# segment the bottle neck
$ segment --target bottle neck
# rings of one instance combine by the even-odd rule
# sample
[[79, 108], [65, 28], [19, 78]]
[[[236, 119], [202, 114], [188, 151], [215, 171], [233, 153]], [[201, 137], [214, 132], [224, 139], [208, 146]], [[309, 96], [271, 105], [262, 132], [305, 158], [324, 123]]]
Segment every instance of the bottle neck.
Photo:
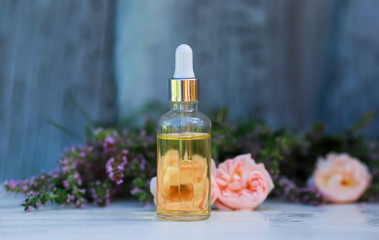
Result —
[[198, 111], [198, 103], [196, 102], [189, 102], [191, 103], [185, 102], [171, 102], [171, 111], [182, 112], [193, 112]]

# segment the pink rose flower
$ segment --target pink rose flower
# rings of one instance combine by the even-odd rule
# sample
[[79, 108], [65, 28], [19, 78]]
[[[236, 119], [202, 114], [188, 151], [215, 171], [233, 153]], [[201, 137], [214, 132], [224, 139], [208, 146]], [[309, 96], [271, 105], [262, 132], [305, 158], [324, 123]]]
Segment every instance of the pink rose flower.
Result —
[[220, 191], [219, 196], [215, 203], [218, 209], [223, 210], [252, 210], [258, 206], [263, 202], [274, 187], [271, 176], [265, 168], [264, 163], [256, 164], [249, 153], [244, 155], [240, 155], [232, 159], [227, 160], [220, 164], [216, 172], [215, 179]]
[[325, 158], [319, 158], [313, 175], [314, 183], [318, 190], [322, 193], [326, 200], [335, 203], [350, 203], [358, 200], [369, 186], [371, 181], [371, 176], [366, 165], [365, 165], [357, 159], [352, 157], [345, 153], [340, 154], [330, 153]]
[[156, 203], [156, 191], [157, 181], [157, 177], [153, 177], [150, 181], [150, 191], [154, 198], [153, 200], [155, 205]]
[[[214, 176], [217, 170], [214, 160], [212, 158], [211, 163], [211, 198], [211, 204], [213, 204], [215, 202], [219, 195], [220, 194], [219, 191], [218, 185], [216, 184]], [[150, 191], [153, 196], [154, 196], [154, 202], [156, 205], [156, 191], [157, 181], [157, 177], [153, 177], [150, 181]]]
[[213, 159], [211, 159], [211, 193], [210, 200], [212, 205], [215, 201], [216, 201], [220, 194], [220, 191], [215, 179], [215, 177], [217, 170], [216, 165]]

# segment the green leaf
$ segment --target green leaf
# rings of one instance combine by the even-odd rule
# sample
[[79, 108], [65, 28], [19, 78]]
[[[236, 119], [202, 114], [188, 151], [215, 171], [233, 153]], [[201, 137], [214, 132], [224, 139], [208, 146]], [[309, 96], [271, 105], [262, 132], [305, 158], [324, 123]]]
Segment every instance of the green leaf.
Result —
[[132, 181], [133, 186], [139, 188], [144, 186], [145, 185], [145, 181], [141, 178], [137, 178]]
[[369, 111], [360, 118], [349, 130], [354, 132], [358, 132], [364, 128], [368, 127], [371, 123], [373, 119], [375, 116], [375, 111]]
[[49, 124], [53, 126], [67, 135], [77, 139], [79, 140], [83, 140], [82, 137], [81, 137], [75, 133], [69, 130], [63, 126], [56, 122], [50, 119], [46, 118], [45, 121]]
[[148, 195], [146, 193], [142, 193], [140, 197], [139, 196], [140, 201], [145, 202], [148, 200]]
[[70, 100], [73, 104], [83, 116], [87, 121], [89, 124], [93, 125], [94, 123], [94, 122], [87, 112], [85, 111], [83, 107], [80, 106], [74, 97], [70, 94], [69, 95]]
[[93, 139], [94, 135], [93, 134], [93, 130], [92, 128], [88, 123], [85, 127], [85, 131], [87, 139]]
[[145, 129], [147, 135], [153, 135], [155, 132], [155, 121], [154, 123], [151, 119], [147, 119], [145, 123], [144, 129]]

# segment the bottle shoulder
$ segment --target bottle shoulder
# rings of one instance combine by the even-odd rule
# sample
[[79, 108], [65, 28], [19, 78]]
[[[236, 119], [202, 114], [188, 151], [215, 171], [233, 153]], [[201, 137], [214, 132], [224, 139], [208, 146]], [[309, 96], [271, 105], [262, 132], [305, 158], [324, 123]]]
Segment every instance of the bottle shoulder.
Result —
[[204, 114], [198, 111], [188, 112], [184, 112], [170, 111], [163, 114], [160, 118], [158, 122], [158, 133], [163, 133], [190, 132], [197, 132], [210, 133], [211, 127], [211, 122], [209, 118]]
[[196, 117], [202, 120], [203, 121], [205, 121], [203, 122], [210, 125], [208, 126], [211, 126], [211, 122], [209, 118], [203, 113], [199, 111], [197, 111], [195, 117]]
[[211, 122], [209, 118], [204, 114], [203, 113], [198, 111], [190, 112], [180, 112], [168, 111], [161, 116], [158, 121], [158, 125], [178, 121], [194, 121], [194, 122], [203, 124], [211, 126]]

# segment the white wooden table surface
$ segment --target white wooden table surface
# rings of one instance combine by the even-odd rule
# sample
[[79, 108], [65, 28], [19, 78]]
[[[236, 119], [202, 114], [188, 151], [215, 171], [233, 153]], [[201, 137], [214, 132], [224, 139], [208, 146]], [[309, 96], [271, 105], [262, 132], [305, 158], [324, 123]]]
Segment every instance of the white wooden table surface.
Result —
[[249, 239], [253, 240], [270, 239], [320, 239], [324, 240], [331, 239], [379, 239], [379, 204], [326, 205], [319, 207], [313, 207], [276, 201], [267, 201], [258, 210], [251, 212], [229, 212], [213, 211], [210, 220], [199, 222], [169, 222], [156, 220], [154, 207], [144, 207], [135, 202], [120, 202], [112, 203], [108, 208], [101, 208], [88, 205], [86, 209], [65, 208], [50, 206], [27, 213], [17, 204], [21, 201], [20, 197], [0, 195], [0, 240], [66, 239], [70, 240], [83, 239], [100, 240], [109, 239], [174, 239], [178, 240], [187, 239]]

